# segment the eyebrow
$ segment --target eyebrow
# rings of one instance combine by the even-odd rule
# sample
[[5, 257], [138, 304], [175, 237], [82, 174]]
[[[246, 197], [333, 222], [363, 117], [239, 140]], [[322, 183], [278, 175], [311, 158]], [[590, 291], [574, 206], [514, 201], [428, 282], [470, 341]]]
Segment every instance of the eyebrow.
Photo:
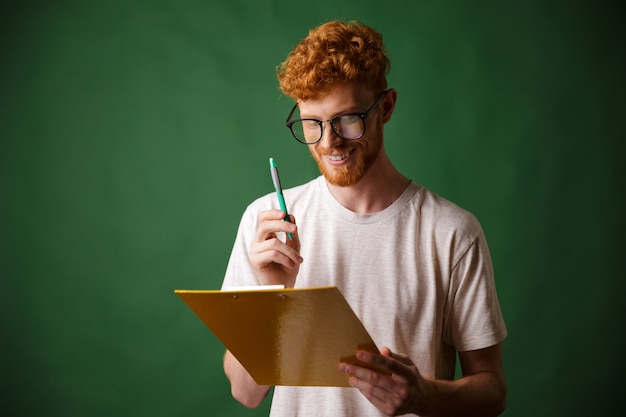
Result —
[[[360, 110], [354, 109], [352, 110], [345, 110], [338, 112], [333, 113], [333, 114], [328, 120], [335, 118], [335, 117], [347, 114], [359, 114], [363, 113], [363, 110]], [[301, 113], [301, 109], [299, 105], [299, 103], [297, 107], [298, 114], [299, 114], [301, 119], [305, 119], [326, 120], [315, 116], [304, 115]]]

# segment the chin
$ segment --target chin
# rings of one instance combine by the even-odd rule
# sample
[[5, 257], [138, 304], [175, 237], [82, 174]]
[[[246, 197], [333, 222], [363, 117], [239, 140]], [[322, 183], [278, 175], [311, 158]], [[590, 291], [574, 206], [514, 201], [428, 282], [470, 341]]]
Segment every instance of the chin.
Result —
[[353, 175], [330, 176], [325, 174], [324, 175], [327, 181], [331, 184], [335, 186], [342, 187], [348, 187], [352, 186], [356, 184], [360, 181], [361, 177], [357, 177]]
[[353, 163], [342, 167], [334, 167], [325, 165], [318, 155], [312, 152], [312, 156], [316, 162], [321, 173], [325, 178], [329, 184], [340, 187], [348, 187], [353, 186], [360, 182], [373, 164], [380, 152], [380, 146], [373, 153], [364, 155], [362, 150], [358, 155], [356, 152], [351, 155], [351, 158], [355, 158]]
[[346, 168], [332, 169], [332, 171], [323, 166], [318, 160], [318, 166], [328, 183], [335, 186], [342, 187], [349, 187], [357, 184], [364, 176], [367, 168], [362, 164], [359, 164], [355, 167], [350, 169]]

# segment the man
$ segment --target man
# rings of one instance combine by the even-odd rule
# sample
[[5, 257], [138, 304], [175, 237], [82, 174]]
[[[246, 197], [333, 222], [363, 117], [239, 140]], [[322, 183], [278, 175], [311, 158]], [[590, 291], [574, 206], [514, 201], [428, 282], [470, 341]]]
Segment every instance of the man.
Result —
[[[224, 286], [242, 285], [283, 284], [287, 287], [338, 286], [376, 343], [384, 344], [380, 354], [358, 351], [358, 359], [391, 371], [385, 374], [350, 364], [338, 364], [353, 388], [315, 387], [275, 387], [271, 416], [368, 416], [414, 414], [425, 416], [487, 416], [500, 414], [505, 407], [506, 385], [501, 360], [500, 342], [507, 336], [496, 293], [490, 256], [482, 229], [474, 216], [403, 176], [392, 164], [384, 150], [383, 127], [391, 119], [398, 92], [386, 87], [389, 62], [379, 33], [360, 23], [329, 22], [314, 29], [290, 54], [277, 72], [282, 92], [297, 101], [287, 123], [296, 139], [306, 144], [323, 175], [306, 184], [284, 191], [291, 214], [290, 222], [282, 221], [286, 214], [275, 208], [276, 197], [272, 193], [250, 204], [242, 219], [225, 277]], [[247, 407], [257, 407], [271, 387], [258, 386], [233, 355], [226, 351], [224, 366], [235, 398]], [[454, 381], [456, 354], [460, 359], [463, 377]]]

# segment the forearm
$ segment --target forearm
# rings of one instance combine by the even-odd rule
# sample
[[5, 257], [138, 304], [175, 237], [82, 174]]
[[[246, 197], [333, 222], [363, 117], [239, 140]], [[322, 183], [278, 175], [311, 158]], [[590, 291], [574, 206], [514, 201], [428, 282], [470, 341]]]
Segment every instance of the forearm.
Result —
[[271, 386], [266, 386], [258, 385], [234, 356], [227, 350], [224, 359], [224, 371], [231, 384], [231, 392], [234, 398], [243, 405], [249, 408], [255, 408], [263, 401]]
[[423, 379], [422, 399], [417, 401], [417, 410], [419, 415], [436, 417], [461, 416], [467, 417], [478, 416], [483, 417], [496, 416], [502, 413], [506, 404], [506, 384], [502, 376], [492, 372], [480, 372], [454, 381]]

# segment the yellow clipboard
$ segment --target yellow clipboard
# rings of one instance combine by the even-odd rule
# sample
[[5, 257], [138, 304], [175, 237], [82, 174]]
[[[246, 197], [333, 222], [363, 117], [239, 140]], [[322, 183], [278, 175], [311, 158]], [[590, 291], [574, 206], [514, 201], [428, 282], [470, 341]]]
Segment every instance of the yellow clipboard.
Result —
[[187, 304], [260, 385], [321, 386], [331, 386], [348, 387], [348, 376], [338, 371], [339, 362], [355, 363], [366, 366], [355, 358], [357, 349], [379, 352], [376, 345], [339, 290], [335, 286], [294, 289], [231, 290], [227, 291], [207, 290], [174, 290]]

